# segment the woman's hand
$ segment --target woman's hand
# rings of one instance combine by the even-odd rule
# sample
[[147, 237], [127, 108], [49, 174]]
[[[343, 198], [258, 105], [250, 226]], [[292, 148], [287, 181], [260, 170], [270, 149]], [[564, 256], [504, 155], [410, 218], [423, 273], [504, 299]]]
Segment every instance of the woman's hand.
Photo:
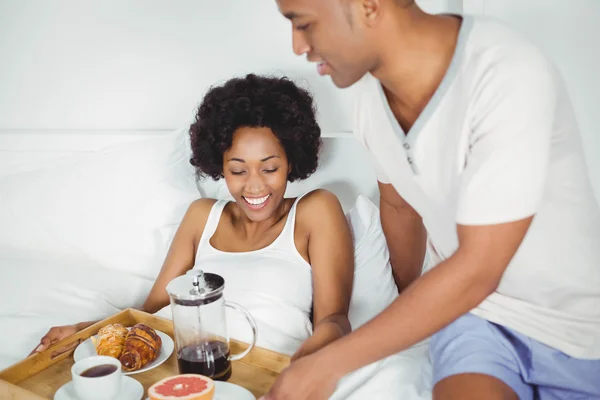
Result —
[[[41, 352], [45, 350], [53, 344], [58, 342], [63, 339], [76, 333], [77, 333], [78, 329], [76, 325], [67, 325], [63, 326], [52, 327], [40, 341], [40, 344], [28, 355]], [[77, 344], [76, 341], [73, 346]], [[68, 351], [68, 348], [64, 349]]]
[[320, 323], [316, 325], [313, 335], [302, 343], [302, 344], [291, 358], [291, 363], [302, 357], [312, 354], [332, 342], [340, 338], [351, 331], [350, 323], [345, 315], [332, 315], [320, 321]]

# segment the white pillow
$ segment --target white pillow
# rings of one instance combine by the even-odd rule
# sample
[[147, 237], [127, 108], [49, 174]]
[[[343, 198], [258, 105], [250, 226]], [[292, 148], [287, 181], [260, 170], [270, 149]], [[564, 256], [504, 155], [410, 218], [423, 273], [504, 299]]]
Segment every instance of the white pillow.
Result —
[[349, 318], [353, 331], [377, 315], [393, 302], [398, 295], [398, 291], [393, 277], [388, 248], [380, 220], [379, 209], [366, 196], [358, 195], [355, 204], [346, 214], [353, 235], [355, 256], [355, 267], [354, 284], [349, 311]]
[[79, 257], [89, 265], [125, 271], [154, 278], [159, 271], [167, 251], [160, 230], [165, 226], [179, 223], [189, 203], [200, 196], [196, 186], [193, 167], [189, 163], [189, 145], [186, 130], [182, 129], [142, 141], [120, 144], [91, 154], [84, 159], [43, 169], [0, 177], [0, 251], [39, 252], [55, 256], [65, 255]]

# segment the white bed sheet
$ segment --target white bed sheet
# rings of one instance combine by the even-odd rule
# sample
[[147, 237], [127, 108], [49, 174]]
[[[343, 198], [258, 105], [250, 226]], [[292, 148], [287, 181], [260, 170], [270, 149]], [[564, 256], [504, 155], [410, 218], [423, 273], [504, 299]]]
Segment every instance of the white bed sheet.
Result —
[[104, 318], [125, 308], [141, 304], [152, 286], [152, 281], [132, 274], [96, 267], [84, 259], [54, 259], [41, 254], [21, 254], [0, 252], [0, 267], [1, 273], [0, 289], [0, 370], [27, 356], [50, 327], [54, 326]]
[[[100, 267], [90, 268], [89, 261], [82, 259], [53, 259], [41, 254], [30, 254], [0, 253], [0, 267], [2, 274], [0, 285], [0, 355], [0, 370], [4, 369], [26, 357], [51, 326], [67, 324], [104, 318], [128, 307], [141, 304], [152, 286], [151, 280]], [[403, 400], [431, 400], [431, 368], [429, 362], [427, 344], [421, 344], [370, 368], [357, 371], [344, 379], [335, 398], [361, 398], [362, 390], [372, 398], [389, 399], [389, 393], [402, 393]], [[379, 387], [375, 382], [363, 386], [365, 377], [371, 377], [375, 380], [394, 381], [396, 386]], [[373, 398], [373, 388], [380, 390]], [[389, 379], [390, 375], [398, 379]]]
[[[27, 238], [28, 251], [18, 253], [4, 242], [0, 244], [0, 371], [26, 357], [50, 327], [54, 326], [104, 318], [126, 308], [142, 304], [152, 286], [151, 274], [136, 274], [116, 263], [95, 261], [91, 254], [85, 252], [63, 253], [76, 254], [70, 258], [59, 255], [49, 256], [40, 252], [40, 247]], [[161, 137], [165, 133], [147, 136], [133, 133], [81, 132], [70, 133], [36, 131], [0, 134], [0, 177], [53, 165], [60, 165], [67, 160], [87, 158], [87, 154], [96, 152], [118, 143], [131, 142]], [[355, 140], [348, 138], [326, 140], [322, 162], [317, 172], [306, 181], [290, 185], [287, 195], [294, 196], [317, 187], [324, 187], [336, 192], [346, 211], [354, 205], [358, 195], [363, 194], [376, 204], [378, 198], [375, 178], [366, 155]], [[430, 399], [430, 368], [426, 347], [419, 346], [380, 364], [363, 369], [345, 379], [336, 398], [346, 398], [346, 394], [352, 393], [354, 398], [362, 392], [374, 398], [390, 398], [389, 392], [402, 393], [402, 399], [413, 400]], [[369, 244], [365, 246], [377, 253], [377, 257], [361, 252], [359, 257], [369, 270], [362, 271], [381, 285], [381, 274], [385, 273], [385, 261], [379, 247]], [[199, 185], [202, 196], [223, 198], [227, 194], [222, 182], [206, 180]], [[373, 385], [364, 386], [360, 383], [372, 376], [377, 380], [389, 380], [390, 373], [397, 388], [385, 387], [373, 397]], [[175, 217], [170, 224], [159, 228], [161, 239], [170, 238], [179, 219]], [[365, 287], [356, 291], [357, 296], [368, 296], [376, 291], [361, 280]], [[363, 307], [355, 307], [354, 314], [368, 313], [372, 309]], [[160, 166], [155, 166], [146, 173], [155, 175]], [[367, 213], [365, 223], [373, 228], [369, 223], [371, 215]], [[65, 228], [60, 219], [55, 229]], [[20, 210], [14, 212], [27, 212], [27, 206]], [[380, 267], [376, 274], [374, 263]], [[166, 202], [178, 203], [175, 198]], [[365, 318], [354, 315], [359, 321]], [[164, 208], [169, 210], [177, 204]]]

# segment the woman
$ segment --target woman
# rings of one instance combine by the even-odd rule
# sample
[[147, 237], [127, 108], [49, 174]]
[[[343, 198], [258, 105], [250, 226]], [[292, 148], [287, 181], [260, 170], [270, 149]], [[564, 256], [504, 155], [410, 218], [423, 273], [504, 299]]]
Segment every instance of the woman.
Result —
[[[205, 97], [190, 128], [192, 155], [191, 163], [201, 176], [208, 176], [216, 180], [223, 178], [235, 202], [201, 198], [190, 205], [175, 235], [161, 270], [142, 308], [144, 312], [155, 313], [170, 304], [165, 287], [169, 282], [192, 268], [197, 268], [222, 275], [227, 282], [225, 295], [246, 307], [254, 316], [258, 325], [258, 345], [293, 355], [293, 359], [309, 354], [351, 331], [347, 315], [352, 288], [354, 265], [352, 237], [342, 208], [335, 195], [324, 190], [316, 190], [297, 198], [284, 198], [288, 182], [305, 179], [316, 170], [321, 142], [313, 101], [309, 93], [283, 78], [272, 78], [249, 75], [244, 78], [236, 78], [210, 90]], [[34, 352], [42, 351], [52, 344], [94, 323], [83, 322], [74, 325], [54, 327], [44, 336]]]

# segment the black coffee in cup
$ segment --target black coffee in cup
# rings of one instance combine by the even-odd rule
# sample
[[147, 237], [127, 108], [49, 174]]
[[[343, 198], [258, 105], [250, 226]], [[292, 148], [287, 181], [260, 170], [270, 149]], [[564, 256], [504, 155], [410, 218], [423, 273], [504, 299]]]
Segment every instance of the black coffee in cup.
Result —
[[95, 366], [91, 367], [83, 371], [79, 376], [86, 377], [100, 377], [108, 375], [116, 371], [117, 370], [117, 366], [110, 364], [102, 364]]

